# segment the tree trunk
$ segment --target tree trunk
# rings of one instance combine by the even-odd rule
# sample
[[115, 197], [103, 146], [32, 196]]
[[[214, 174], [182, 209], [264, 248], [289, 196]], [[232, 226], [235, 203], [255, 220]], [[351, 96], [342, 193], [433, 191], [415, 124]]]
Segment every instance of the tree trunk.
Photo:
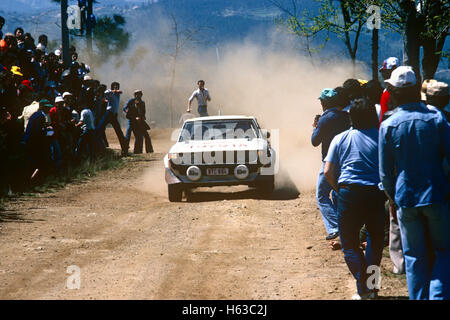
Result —
[[423, 41], [423, 56], [422, 63], [423, 75], [424, 79], [433, 79], [439, 64], [445, 40], [446, 35], [440, 37], [437, 41], [433, 38], [428, 38]]
[[378, 58], [379, 38], [379, 31], [377, 28], [373, 28], [372, 33], [372, 78], [374, 81], [378, 81]]
[[404, 59], [403, 64], [412, 67], [416, 75], [418, 83], [421, 83], [420, 62], [420, 52], [419, 29], [416, 9], [413, 1], [405, 1], [404, 3], [407, 14], [405, 28], [404, 39]]
[[92, 23], [91, 16], [93, 12], [93, 1], [95, 0], [88, 0], [87, 13], [87, 17], [86, 36], [86, 41], [87, 51], [90, 58], [92, 58], [92, 46], [93, 48], [92, 35], [93, 27]]
[[67, 24], [68, 16], [67, 10], [68, 6], [68, 0], [61, 0], [61, 21], [62, 39], [62, 43], [63, 59], [64, 67], [67, 68], [69, 67], [71, 58], [69, 52], [69, 32]]

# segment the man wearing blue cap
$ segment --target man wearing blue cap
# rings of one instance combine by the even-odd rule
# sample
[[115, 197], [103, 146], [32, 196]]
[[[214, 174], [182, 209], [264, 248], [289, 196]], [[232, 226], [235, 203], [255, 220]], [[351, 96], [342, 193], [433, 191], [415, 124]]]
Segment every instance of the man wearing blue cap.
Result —
[[[321, 116], [317, 115], [313, 124], [314, 129], [311, 139], [312, 145], [315, 147], [322, 145], [322, 162], [323, 162], [328, 152], [328, 149], [333, 138], [338, 134], [350, 128], [350, 121], [348, 113], [339, 110], [336, 106], [337, 93], [334, 89], [326, 88], [322, 92], [319, 98], [324, 112]], [[324, 164], [322, 163], [317, 184], [316, 197], [319, 208], [322, 215], [327, 233], [326, 240], [331, 240], [338, 237], [338, 224], [336, 202], [331, 201], [330, 194], [332, 187], [326, 179], [323, 172]]]

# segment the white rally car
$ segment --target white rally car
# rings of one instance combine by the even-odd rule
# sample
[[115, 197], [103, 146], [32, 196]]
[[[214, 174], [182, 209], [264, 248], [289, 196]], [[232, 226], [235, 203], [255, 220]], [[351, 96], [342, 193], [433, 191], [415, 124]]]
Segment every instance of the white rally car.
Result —
[[256, 188], [259, 195], [268, 197], [274, 189], [275, 161], [275, 151], [271, 148], [269, 140], [270, 134], [260, 128], [257, 121], [254, 117], [240, 116], [211, 116], [190, 119], [185, 121], [177, 140], [164, 159], [165, 171], [165, 178], [168, 185], [168, 196], [170, 201], [174, 202], [181, 201], [183, 193], [197, 187], [214, 186], [245, 185]]

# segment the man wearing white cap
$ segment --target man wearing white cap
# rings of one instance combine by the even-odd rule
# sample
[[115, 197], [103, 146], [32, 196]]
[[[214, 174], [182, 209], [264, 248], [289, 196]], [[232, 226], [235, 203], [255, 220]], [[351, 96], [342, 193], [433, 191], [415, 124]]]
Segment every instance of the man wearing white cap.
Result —
[[398, 206], [397, 215], [401, 234], [408, 288], [410, 299], [450, 299], [450, 238], [448, 234], [450, 227], [449, 201], [447, 197], [450, 187], [444, 173], [443, 158], [450, 159], [450, 127], [442, 113], [430, 110], [420, 102], [420, 87], [417, 83], [415, 74], [411, 67], [403, 66], [393, 71], [390, 78], [385, 81], [393, 103], [398, 110], [381, 124], [379, 138], [380, 178], [387, 196]]

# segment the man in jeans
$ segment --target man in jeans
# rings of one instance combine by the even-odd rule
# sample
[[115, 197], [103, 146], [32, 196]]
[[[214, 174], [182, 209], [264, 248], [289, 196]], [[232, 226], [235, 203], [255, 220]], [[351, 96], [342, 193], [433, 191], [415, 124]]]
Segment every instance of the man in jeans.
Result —
[[145, 122], [146, 118], [146, 108], [145, 103], [142, 99], [143, 94], [141, 90], [135, 90], [134, 94], [134, 98], [129, 100], [123, 109], [126, 114], [126, 118], [128, 119], [127, 131], [126, 132], [127, 149], [129, 148], [129, 144], [131, 137], [131, 132], [133, 132], [135, 137], [134, 153], [138, 154], [142, 153], [143, 147], [143, 139], [145, 139], [145, 145], [147, 153], [152, 153], [154, 152], [152, 144], [151, 139], [147, 131], [149, 128], [148, 124]]
[[[346, 130], [350, 127], [350, 123], [348, 113], [341, 111], [336, 108], [336, 104], [337, 92], [333, 89], [325, 88], [322, 92], [319, 98], [324, 112], [321, 116], [317, 115], [313, 124], [314, 129], [311, 139], [312, 145], [316, 147], [322, 144], [322, 162], [327, 154], [329, 146], [333, 138], [338, 134]], [[331, 240], [338, 237], [338, 230], [336, 204], [331, 200], [330, 195], [332, 188], [326, 179], [323, 173], [323, 163], [319, 173], [317, 185], [316, 197], [319, 208], [322, 215], [327, 233], [326, 240]]]
[[75, 155], [78, 160], [79, 161], [84, 150], [86, 150], [89, 162], [92, 162], [95, 158], [95, 127], [94, 122], [95, 122], [93, 113], [91, 109], [86, 106], [81, 112], [80, 117], [80, 121], [76, 125], [77, 127], [81, 127], [82, 132], [78, 141], [77, 146], [75, 151]]
[[[376, 285], [368, 289], [367, 278], [373, 271], [367, 268], [373, 266], [379, 269], [384, 243], [384, 227], [385, 221], [384, 204], [386, 197], [378, 186], [380, 182], [378, 168], [378, 120], [374, 104], [365, 99], [355, 99], [350, 109], [350, 117], [354, 127], [336, 136], [332, 141], [325, 162], [324, 174], [330, 184], [338, 193], [338, 202], [337, 206], [339, 234], [346, 264], [356, 280], [357, 293], [351, 298], [357, 300], [376, 297]], [[365, 256], [360, 246], [359, 231], [364, 224], [368, 232]]]
[[105, 113], [95, 129], [98, 137], [101, 138], [105, 130], [107, 124], [111, 123], [115, 131], [122, 149], [122, 155], [125, 156], [127, 155], [127, 144], [119, 123], [118, 120], [118, 113], [120, 100], [120, 96], [123, 92], [120, 90], [120, 84], [117, 82], [113, 82], [111, 85], [111, 90], [105, 90], [105, 97], [107, 100], [107, 108]]
[[415, 74], [411, 67], [398, 67], [391, 75], [391, 78], [385, 81], [393, 104], [398, 110], [381, 124], [379, 138], [380, 177], [385, 191], [398, 207], [397, 213], [405, 259], [406, 275], [410, 299], [450, 299], [450, 238], [448, 234], [450, 227], [450, 212], [448, 195], [449, 187], [443, 168], [443, 158], [450, 159], [450, 128], [442, 113], [428, 109], [420, 101], [420, 91]]
[[39, 178], [39, 180], [48, 173], [50, 158], [50, 146], [48, 136], [50, 129], [47, 122], [47, 116], [50, 110], [54, 106], [47, 100], [41, 100], [39, 103], [39, 108], [29, 119], [22, 142], [26, 146], [27, 152], [30, 158], [32, 173], [31, 179]]

